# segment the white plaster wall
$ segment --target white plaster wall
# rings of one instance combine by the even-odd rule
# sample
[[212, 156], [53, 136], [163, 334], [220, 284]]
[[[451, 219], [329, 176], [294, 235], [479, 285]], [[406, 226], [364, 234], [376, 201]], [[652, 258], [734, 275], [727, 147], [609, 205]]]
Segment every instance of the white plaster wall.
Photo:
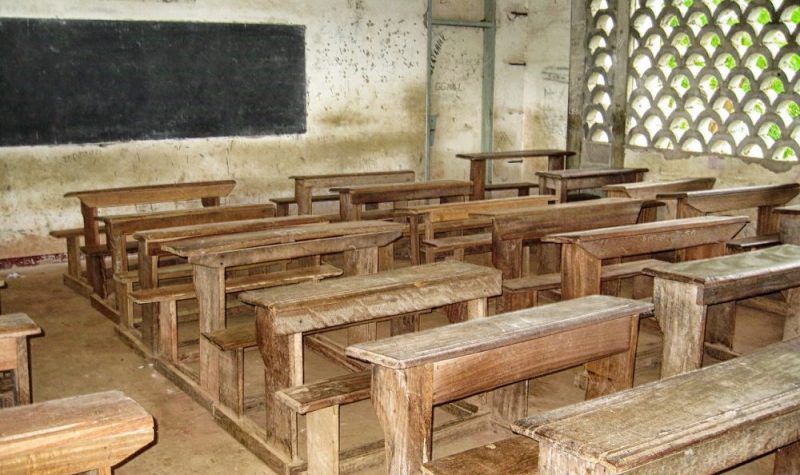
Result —
[[214, 179], [235, 179], [239, 183], [229, 202], [264, 202], [270, 197], [292, 194], [290, 175], [368, 170], [414, 169], [421, 177], [425, 130], [426, 49], [425, 0], [0, 0], [0, 17], [237, 22], [293, 24], [306, 25], [306, 55], [308, 132], [300, 135], [129, 142], [104, 145], [80, 145], [0, 148], [0, 258], [63, 252], [62, 244], [46, 236], [49, 230], [81, 225], [77, 203], [61, 197], [65, 192], [84, 189]]

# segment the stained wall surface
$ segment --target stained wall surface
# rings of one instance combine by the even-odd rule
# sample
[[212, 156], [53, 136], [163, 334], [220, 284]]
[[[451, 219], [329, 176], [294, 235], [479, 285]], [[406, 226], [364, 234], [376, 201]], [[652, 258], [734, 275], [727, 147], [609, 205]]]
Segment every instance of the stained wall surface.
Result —
[[350, 171], [410, 169], [420, 172], [424, 153], [426, 66], [425, 0], [382, 1], [368, 0], [89, 0], [0, 0], [0, 17], [276, 23], [306, 25], [306, 51], [308, 131], [304, 134], [284, 136], [126, 142], [109, 144], [1, 148], [0, 157], [0, 259], [63, 252], [62, 244], [46, 236], [49, 230], [80, 226], [78, 203], [62, 198], [65, 192], [84, 189], [216, 179], [234, 179], [239, 183], [229, 202], [264, 202], [270, 197], [291, 195], [290, 175]]

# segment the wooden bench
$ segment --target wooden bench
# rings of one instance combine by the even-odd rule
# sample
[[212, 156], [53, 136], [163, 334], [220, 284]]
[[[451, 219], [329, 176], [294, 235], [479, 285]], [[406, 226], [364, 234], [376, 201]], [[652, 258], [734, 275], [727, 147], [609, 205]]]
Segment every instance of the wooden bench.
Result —
[[[236, 183], [231, 180], [210, 181], [128, 187], [80, 191], [65, 193], [64, 198], [77, 198], [80, 202], [84, 228], [84, 242], [86, 246], [94, 246], [101, 243], [99, 222], [96, 220], [99, 209], [145, 204], [199, 200], [204, 207], [219, 206], [222, 197], [227, 196], [233, 191]], [[105, 283], [101, 275], [102, 260], [95, 259], [87, 261], [87, 279], [94, 292], [104, 298], [106, 297]]]
[[[778, 291], [800, 287], [800, 246], [785, 244], [753, 252], [653, 267], [644, 272], [655, 277], [656, 316], [664, 333], [664, 345], [662, 363], [662, 377], [667, 377], [701, 367], [704, 350], [704, 334], [707, 346], [713, 346], [715, 356], [722, 354], [729, 358], [738, 354], [733, 351], [733, 339], [735, 328], [735, 302], [739, 300]], [[785, 325], [784, 340], [800, 336], [800, 302], [793, 298]]]
[[[519, 209], [546, 205], [554, 201], [554, 197], [547, 195], [537, 195], [518, 198], [510, 198], [441, 204], [409, 206], [396, 209], [395, 216], [406, 219], [409, 224], [410, 256], [413, 265], [421, 262], [421, 254], [425, 253], [425, 262], [434, 262], [438, 253], [453, 252], [458, 260], [463, 260], [463, 252], [468, 249], [485, 245], [491, 243], [491, 234], [482, 233], [477, 235], [436, 238], [436, 233], [484, 230], [491, 227], [491, 218], [474, 216], [475, 213], [497, 210]], [[420, 243], [420, 233], [424, 239], [422, 247]]]
[[[497, 152], [463, 153], [457, 154], [456, 158], [470, 160], [470, 180], [473, 184], [473, 191], [470, 199], [474, 201], [484, 200], [486, 191], [505, 189], [502, 184], [487, 184], [487, 175], [491, 173], [487, 170], [488, 164], [496, 160], [521, 161], [525, 159], [538, 158], [547, 158], [547, 170], [560, 170], [566, 168], [566, 160], [569, 156], [573, 156], [576, 152], [561, 150], [541, 149], [543, 150], [521, 150]], [[518, 196], [522, 196], [523, 188], [518, 188]], [[524, 190], [529, 193], [529, 189], [539, 185], [534, 185]]]
[[[645, 200], [655, 200], [659, 194], [681, 192], [707, 190], [713, 188], [717, 178], [707, 177], [701, 178], [689, 178], [673, 180], [614, 184], [604, 186], [603, 190], [609, 198], [619, 197], [620, 198], [629, 198]], [[666, 207], [666, 211], [661, 219], [676, 219], [676, 210], [674, 204], [674, 200], [669, 200]], [[639, 222], [650, 222], [658, 220], [656, 216], [640, 216]], [[655, 215], [655, 209], [651, 211]]]
[[[507, 310], [516, 310], [539, 305], [539, 293], [544, 291], [561, 289], [561, 273], [550, 273], [548, 274], [532, 275], [515, 279], [506, 279], [503, 284], [503, 292], [507, 302]], [[601, 266], [601, 284], [617, 281], [621, 279], [635, 278], [641, 276], [646, 268], [657, 266], [666, 262], [654, 259], [639, 260]], [[633, 299], [646, 298], [650, 293], [640, 282], [634, 282]]]
[[297, 175], [288, 177], [294, 180], [295, 193], [294, 197], [269, 199], [278, 205], [278, 216], [288, 216], [290, 204], [297, 204], [298, 215], [312, 214], [312, 202], [335, 202], [339, 200], [338, 193], [330, 194], [314, 195], [314, 189], [321, 189], [328, 190], [333, 187], [351, 185], [368, 185], [390, 183], [402, 183], [415, 182], [415, 173], [410, 170], [401, 170], [397, 171], [362, 172], [316, 175]]
[[0, 472], [11, 474], [63, 474], [82, 473], [96, 470], [99, 475], [111, 475], [112, 467], [119, 464], [153, 442], [155, 437], [153, 418], [137, 403], [117, 390], [38, 403], [32, 405], [0, 410]]
[[[370, 322], [369, 333], [356, 335], [348, 339], [348, 344], [375, 339], [375, 322], [391, 318], [392, 334], [404, 333], [418, 329], [418, 313], [445, 306], [451, 322], [485, 315], [487, 298], [500, 294], [500, 273], [494, 269], [460, 262], [443, 262], [403, 268], [371, 275], [344, 277], [332, 280], [240, 294], [240, 300], [256, 306], [259, 347], [266, 367], [267, 439], [287, 456], [297, 457], [297, 414], [282, 405], [275, 396], [275, 391], [303, 384], [302, 344], [304, 335]], [[338, 443], [335, 448], [310, 449], [309, 454], [318, 450], [338, 450]]]
[[[553, 233], [622, 225], [635, 223], [640, 213], [643, 201], [618, 198], [608, 198], [583, 202], [561, 203], [546, 207], [533, 208], [508, 212], [500, 211], [486, 212], [481, 215], [493, 218], [492, 231], [492, 261], [494, 266], [502, 271], [504, 279], [513, 279], [536, 273], [551, 273], [559, 270], [560, 252], [559, 247], [540, 244], [544, 236]], [[534, 251], [538, 253], [538, 268], [534, 270], [528, 268], [530, 260], [525, 251], [530, 244], [535, 244]], [[500, 301], [502, 309], [511, 309], [511, 302], [505, 302], [505, 298]]]
[[[180, 210], [124, 215], [105, 216], [97, 218], [105, 224], [106, 242], [112, 258], [112, 272], [114, 276], [120, 275], [128, 271], [128, 238], [138, 231], [192, 225], [211, 224], [230, 221], [249, 220], [272, 217], [275, 213], [275, 208], [273, 204], [258, 204], [254, 205], [237, 205], [185, 210]], [[92, 302], [95, 307], [117, 322], [120, 322], [120, 310], [124, 304], [124, 288], [116, 288], [114, 305], [110, 307], [98, 297], [93, 297]], [[134, 253], [138, 248], [138, 243], [132, 242]]]
[[[593, 296], [579, 300], [558, 303], [432, 329], [427, 331], [358, 344], [347, 348], [347, 355], [372, 364], [371, 398], [384, 432], [387, 467], [390, 474], [419, 474], [423, 463], [431, 460], [432, 406], [498, 388], [493, 395], [493, 404], [503, 422], [507, 413], [503, 399], [504, 386], [588, 362], [594, 367], [603, 368], [608, 357], [625, 355], [626, 365], [615, 365], [612, 371], [603, 371], [603, 377], [614, 383], [602, 385], [603, 389], [632, 387], [633, 365], [640, 313], [650, 311], [652, 304], [607, 296]], [[526, 401], [524, 406], [511, 412], [527, 412]], [[587, 388], [587, 393], [604, 394]], [[598, 382], [591, 378], [590, 386]]]
[[569, 190], [582, 189], [601, 188], [606, 185], [630, 182], [640, 182], [648, 169], [644, 168], [616, 168], [612, 169], [573, 169], [545, 171], [535, 173], [539, 178], [539, 194], [546, 194], [553, 193], [559, 198], [559, 202], [564, 203], [568, 202], [568, 194]]
[[777, 449], [773, 474], [796, 474], [800, 463], [800, 447], [797, 428], [800, 424], [800, 340], [794, 339], [773, 345], [746, 356], [600, 398], [565, 407], [517, 422], [512, 430], [538, 441], [538, 475], [584, 474], [659, 473], [691, 474], [716, 473]]
[[14, 405], [31, 404], [30, 369], [28, 351], [28, 337], [42, 333], [42, 329], [24, 313], [14, 313], [10, 314], [0, 315], [0, 371], [14, 371]]
[[[785, 205], [800, 193], [800, 184], [791, 183], [787, 184], [716, 189], [703, 191], [692, 191], [677, 193], [663, 193], [656, 196], [659, 200], [674, 201], [676, 209], [676, 217], [683, 218], [729, 212], [757, 208], [757, 217], [755, 235], [760, 236], [761, 240], [749, 241], [747, 237], [742, 237], [740, 243], [735, 240], [731, 242], [731, 248], [734, 252], [778, 244], [778, 215], [773, 212], [778, 207]], [[766, 239], [772, 239], [771, 243]]]
[[438, 199], [442, 202], [452, 202], [465, 201], [472, 191], [472, 183], [468, 181], [446, 180], [436, 180], [426, 182], [379, 185], [341, 186], [330, 190], [339, 193], [340, 203], [340, 215], [342, 221], [355, 221], [361, 219], [362, 207], [366, 205], [385, 203], [393, 203], [395, 208], [406, 206], [409, 200]]
[[[404, 228], [403, 224], [380, 221], [360, 221], [356, 222], [319, 223], [271, 229], [255, 232], [231, 234], [174, 241], [162, 246], [162, 250], [188, 259], [193, 268], [193, 276], [197, 297], [200, 332], [209, 333], [226, 327], [225, 296], [225, 278], [227, 269], [248, 265], [276, 263], [289, 259], [308, 258], [317, 266], [321, 255], [342, 253], [344, 275], [359, 275], [377, 272], [379, 266], [378, 249], [386, 246], [401, 236]], [[210, 398], [209, 404], [217, 403], [220, 392], [220, 353], [209, 341], [200, 338], [200, 397]], [[170, 375], [183, 380], [186, 375], [166, 368]], [[356, 333], [366, 329], [350, 328], [349, 332]]]
[[[268, 218], [193, 225], [135, 232], [132, 237], [138, 242], [139, 266], [136, 274], [123, 273], [115, 284], [124, 290], [123, 297], [127, 297], [133, 290], [137, 282], [140, 289], [150, 289], [161, 286], [164, 280], [192, 277], [192, 265], [182, 265], [162, 267], [159, 263], [166, 258], [176, 256], [161, 248], [172, 243], [190, 239], [210, 239], [218, 236], [265, 231], [307, 224], [319, 224], [328, 222], [322, 216], [295, 216], [289, 217]], [[153, 305], [145, 304], [142, 309], [142, 332], [141, 337], [146, 346], [155, 352], [156, 324], [157, 309]], [[125, 327], [133, 328], [133, 302], [125, 298], [121, 306], [120, 319]]]
[[[66, 244], [67, 267], [67, 271], [63, 276], [63, 283], [68, 287], [87, 298], [91, 296], [92, 289], [87, 280], [81, 265], [81, 249], [84, 233], [84, 228], [69, 228], [71, 229], [54, 230], [49, 233], [50, 236], [57, 239], [64, 239]], [[105, 232], [104, 227], [99, 227], [98, 232], [102, 234]]]

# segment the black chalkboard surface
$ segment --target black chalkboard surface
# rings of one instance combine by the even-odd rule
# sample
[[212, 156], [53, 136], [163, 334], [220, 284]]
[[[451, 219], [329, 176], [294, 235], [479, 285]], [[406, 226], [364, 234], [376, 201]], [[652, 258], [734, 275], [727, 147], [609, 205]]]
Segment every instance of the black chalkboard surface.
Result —
[[301, 26], [277, 25], [74, 20], [0, 19], [0, 146], [100, 142], [145, 139], [270, 135], [306, 132], [305, 28]]

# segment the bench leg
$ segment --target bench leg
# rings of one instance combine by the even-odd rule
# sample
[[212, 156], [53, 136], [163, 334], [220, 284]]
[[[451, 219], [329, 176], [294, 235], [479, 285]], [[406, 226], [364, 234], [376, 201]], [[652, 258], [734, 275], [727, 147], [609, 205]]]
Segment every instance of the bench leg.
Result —
[[[344, 275], [348, 276], [372, 274], [378, 272], [379, 266], [379, 252], [378, 248], [364, 248], [344, 252]], [[347, 332], [347, 344], [350, 345], [361, 342], [374, 340], [376, 338], [377, 328], [375, 323], [369, 323], [348, 327]]]
[[726, 359], [725, 354], [733, 357], [733, 341], [735, 330], [736, 301], [707, 306], [706, 312], [705, 342], [719, 347], [722, 359]]
[[419, 330], [419, 313], [413, 313], [392, 318], [390, 322], [390, 335], [392, 336], [415, 332]]
[[662, 360], [661, 379], [700, 368], [704, 351], [703, 343], [706, 324], [706, 311], [705, 306], [696, 303], [699, 290], [699, 286], [664, 279], [656, 278], [654, 284], [655, 316], [664, 334], [664, 345], [662, 353]]
[[447, 257], [446, 260], [451, 261], [455, 261], [464, 262], [465, 260], [465, 249], [462, 248], [453, 250], [452, 256]]
[[538, 290], [527, 290], [525, 291], [506, 292], [499, 298], [498, 303], [500, 307], [498, 313], [513, 311], [538, 306]]
[[421, 473], [422, 464], [431, 459], [432, 443], [433, 395], [432, 391], [433, 375], [431, 365], [425, 365], [403, 370], [392, 370], [374, 364], [372, 371], [371, 399], [384, 433], [387, 473], [391, 475], [415, 475]]
[[307, 462], [309, 475], [339, 475], [339, 406], [335, 405], [326, 408], [311, 412], [306, 415], [307, 437]]
[[30, 383], [28, 347], [27, 337], [21, 337], [11, 341], [15, 344], [16, 364], [14, 374], [14, 379], [18, 404], [22, 405], [31, 404], [32, 400], [31, 394]]
[[68, 269], [68, 274], [78, 280], [81, 278], [80, 253], [80, 236], [71, 236], [66, 238]]
[[652, 297], [653, 293], [653, 278], [645, 275], [638, 275], [634, 276], [633, 280], [632, 299], [642, 299]]
[[638, 339], [638, 328], [639, 320], [638, 315], [631, 317], [630, 325], [630, 336], [628, 350], [605, 358], [587, 363], [587, 384], [585, 396], [587, 400], [613, 393], [633, 387], [636, 351]]
[[379, 249], [379, 254], [378, 258], [379, 264], [379, 271], [386, 271], [394, 269], [394, 244], [389, 244], [380, 248]]
[[773, 475], [794, 475], [800, 473], [800, 442], [797, 442], [781, 448], [776, 451], [774, 464]]
[[[177, 323], [177, 302], [173, 300], [171, 301], [161, 302], [158, 306], [158, 343], [157, 352], [161, 357], [174, 364], [178, 362], [178, 346]], [[152, 333], [155, 329], [150, 330]]]
[[129, 329], [134, 327], [134, 312], [133, 303], [129, 296], [133, 289], [133, 283], [129, 281], [122, 282], [116, 278], [114, 279], [117, 307], [120, 317], [120, 322], [124, 327]]
[[221, 404], [231, 408], [240, 418], [244, 413], [244, 349], [235, 349], [237, 350], [225, 351], [220, 351], [220, 368], [219, 372], [220, 384], [220, 388], [219, 399]]

